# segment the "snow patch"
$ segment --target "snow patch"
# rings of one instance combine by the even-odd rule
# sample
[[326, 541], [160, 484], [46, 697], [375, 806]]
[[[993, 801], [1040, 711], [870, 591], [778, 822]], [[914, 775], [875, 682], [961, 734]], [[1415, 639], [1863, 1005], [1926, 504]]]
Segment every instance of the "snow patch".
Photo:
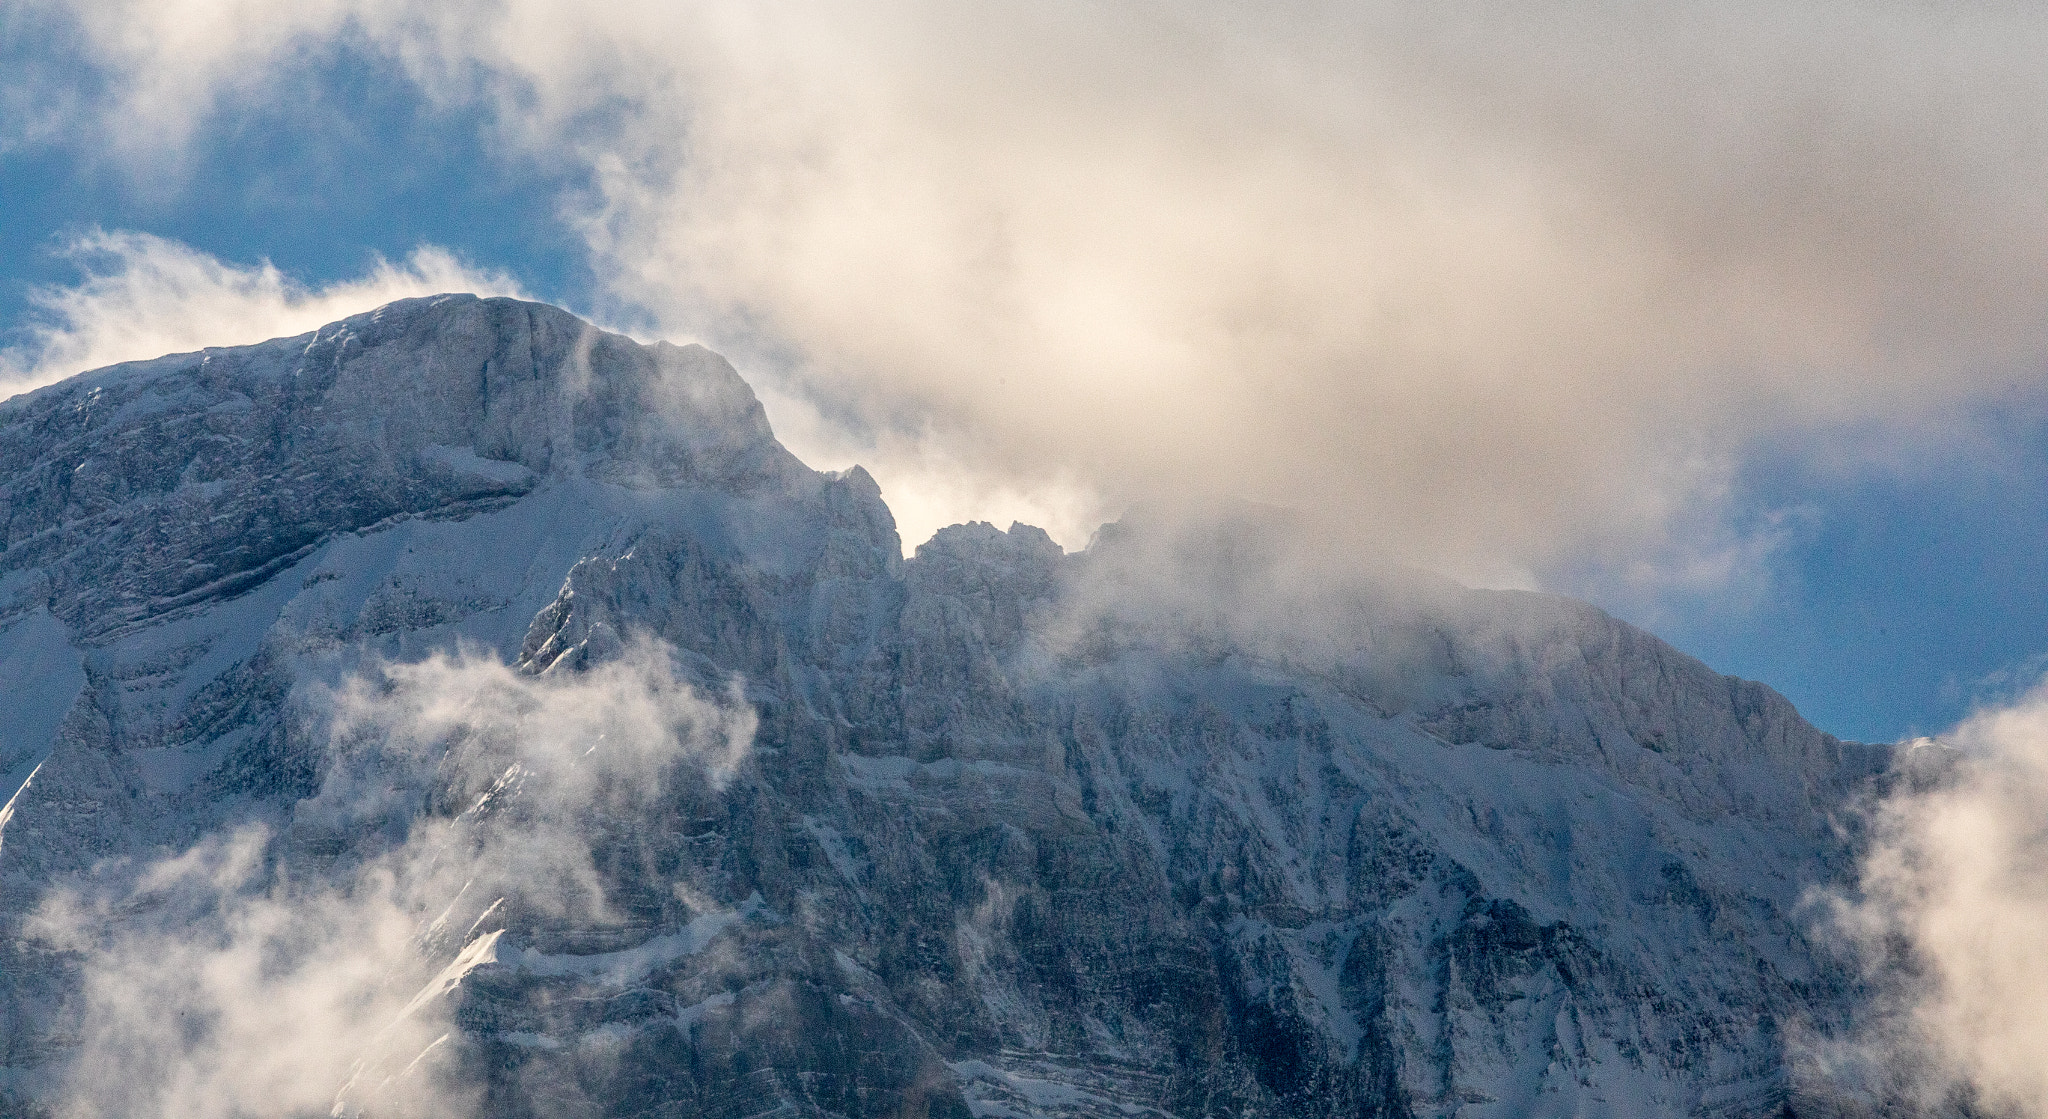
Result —
[[516, 462], [482, 458], [471, 447], [455, 447], [430, 443], [419, 452], [423, 464], [459, 479], [485, 482], [497, 487], [509, 489], [530, 486], [538, 477], [533, 471]]
[[495, 961], [501, 965], [536, 976], [571, 976], [610, 986], [622, 986], [640, 981], [660, 967], [703, 951], [714, 939], [735, 924], [765, 909], [765, 902], [757, 891], [738, 907], [697, 917], [675, 933], [655, 937], [631, 948], [611, 952], [587, 954], [544, 954], [528, 948], [518, 949]]

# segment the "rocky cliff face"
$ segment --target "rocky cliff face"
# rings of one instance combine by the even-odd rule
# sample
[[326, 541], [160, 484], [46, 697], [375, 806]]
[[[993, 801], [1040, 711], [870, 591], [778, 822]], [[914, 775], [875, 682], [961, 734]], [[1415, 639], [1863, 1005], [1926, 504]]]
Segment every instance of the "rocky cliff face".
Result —
[[[149, 1085], [96, 1085], [78, 1060], [143, 1037], [162, 1062], [229, 1060], [231, 1008], [163, 1033], [136, 1030], [190, 1008], [136, 1005], [132, 951], [184, 910], [166, 887], [235, 834], [251, 854], [190, 920], [219, 934], [186, 959], [217, 962], [247, 929], [219, 915], [325, 881], [349, 883], [318, 956], [385, 959], [404, 1010], [442, 1036], [402, 1053], [386, 1025], [324, 1092], [338, 1113], [455, 1109], [515, 1115], [1379, 1116], [1778, 1115], [1827, 1094], [1796, 1073], [1801, 1040], [1839, 1027], [1853, 1006], [1852, 978], [1815, 942], [1804, 898], [1848, 869], [1833, 818], [1887, 755], [1816, 732], [1769, 688], [1729, 678], [1580, 603], [1390, 579], [1337, 591], [1272, 586], [1284, 569], [1212, 547], [1206, 585], [1124, 532], [1072, 556], [1028, 526], [948, 528], [907, 560], [872, 479], [810, 472], [776, 443], [752, 394], [724, 361], [699, 348], [642, 347], [540, 305], [455, 296], [399, 303], [298, 338], [104, 369], [0, 404], [0, 1045], [2, 1108], [170, 1113]], [[629, 694], [572, 689], [632, 662], [722, 713], [730, 761], [631, 753], [611, 719], [645, 701], [682, 732], [659, 680]], [[346, 924], [369, 881], [390, 882], [408, 934], [384, 948]], [[486, 679], [518, 717], [432, 715], [499, 663], [514, 671]], [[434, 694], [387, 718], [414, 678], [393, 671], [460, 649]], [[550, 710], [578, 745], [552, 770], [531, 745]], [[568, 872], [537, 876], [525, 836], [576, 849]], [[250, 974], [298, 974], [289, 952]]]

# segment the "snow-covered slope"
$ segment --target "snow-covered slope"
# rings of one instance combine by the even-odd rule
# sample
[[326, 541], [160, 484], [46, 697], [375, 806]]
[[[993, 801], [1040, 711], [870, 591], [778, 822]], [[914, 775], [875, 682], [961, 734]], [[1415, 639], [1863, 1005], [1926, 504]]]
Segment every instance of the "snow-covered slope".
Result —
[[[382, 1026], [325, 1093], [341, 1112], [403, 1113], [396, 1083], [432, 1080], [436, 1109], [508, 1115], [1616, 1115], [1771, 1115], [1828, 1093], [1796, 1070], [1801, 1038], [1838, 1028], [1852, 1008], [1853, 979], [1813, 941], [1803, 899], [1848, 866], [1832, 817], [1888, 757], [1816, 732], [1768, 687], [1728, 678], [1590, 607], [1544, 596], [1472, 592], [1406, 577], [1319, 591], [1269, 586], [1285, 569], [1215, 549], [1231, 577], [1202, 589], [1127, 531], [1071, 556], [1031, 527], [954, 526], [907, 560], [872, 479], [810, 472], [776, 443], [751, 392], [723, 360], [697, 347], [641, 346], [538, 304], [447, 296], [395, 304], [302, 337], [102, 369], [0, 405], [0, 1088], [14, 1107], [162, 1109], [148, 1084], [107, 1088], [78, 1064], [183, 1007], [111, 995], [151, 935], [220, 962], [248, 928], [221, 916], [325, 882], [337, 921], [363, 920], [363, 882], [391, 882], [410, 937], [387, 949], [347, 927], [310, 954], [385, 960], [404, 1022], [436, 1014], [441, 1036], [381, 1074], [396, 1024]], [[743, 750], [725, 761], [630, 752], [610, 719], [644, 701], [671, 727], [710, 718]], [[185, 925], [170, 889], [230, 836], [250, 836], [251, 857]], [[158, 1059], [232, 1067], [232, 1008], [213, 1007]], [[576, 848], [573, 875], [535, 878], [523, 836]], [[455, 856], [397, 859], [457, 832], [471, 837], [461, 881], [438, 878]], [[558, 716], [581, 751], [550, 770], [536, 728]], [[475, 693], [516, 713], [435, 714]], [[653, 663], [672, 685], [605, 667]]]

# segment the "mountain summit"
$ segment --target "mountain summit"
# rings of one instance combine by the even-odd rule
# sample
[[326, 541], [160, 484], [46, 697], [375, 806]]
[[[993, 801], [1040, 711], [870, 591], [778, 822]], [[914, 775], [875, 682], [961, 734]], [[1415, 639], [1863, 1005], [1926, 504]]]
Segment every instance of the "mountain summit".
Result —
[[0, 1113], [967, 1116], [1776, 1116], [1831, 1102], [1799, 1051], [1849, 1021], [1855, 977], [1813, 940], [1805, 900], [1851, 867], [1833, 818], [1888, 761], [1888, 751], [1822, 735], [1767, 687], [1727, 677], [1582, 603], [1383, 576], [1332, 586], [1289, 583], [1286, 563], [1203, 530], [1129, 527], [1072, 556], [1032, 527], [949, 527], [907, 559], [872, 478], [810, 471], [777, 443], [751, 390], [706, 349], [633, 343], [545, 305], [458, 295], [399, 302], [300, 337], [109, 367], [0, 403]]

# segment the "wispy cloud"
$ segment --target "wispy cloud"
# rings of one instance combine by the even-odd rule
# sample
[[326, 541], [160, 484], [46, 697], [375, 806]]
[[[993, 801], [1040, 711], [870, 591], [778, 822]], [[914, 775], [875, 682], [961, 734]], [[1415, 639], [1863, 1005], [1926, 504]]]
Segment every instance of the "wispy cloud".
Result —
[[2040, 954], [2041, 930], [2048, 927], [2048, 681], [2007, 705], [1981, 711], [1939, 741], [1921, 740], [1901, 768], [1901, 789], [1874, 807], [1857, 897], [1835, 899], [1831, 913], [1868, 970], [1876, 995], [1860, 1034], [1816, 1053], [1816, 1059], [1833, 1077], [1928, 1103], [1971, 1098], [1995, 1112], [2048, 1117], [2048, 1070], [2040, 1056], [2048, 1047], [2048, 961]]
[[30, 293], [32, 313], [17, 342], [0, 352], [0, 398], [105, 365], [215, 346], [245, 344], [303, 332], [394, 299], [452, 291], [520, 295], [518, 284], [506, 274], [473, 268], [446, 250], [424, 245], [399, 264], [380, 259], [360, 278], [319, 286], [301, 284], [267, 262], [249, 267], [227, 263], [179, 242], [137, 232], [96, 230], [73, 239], [60, 250], [84, 273], [76, 285], [43, 287]]
[[495, 960], [508, 921], [593, 925], [616, 921], [593, 860], [591, 817], [632, 818], [684, 782], [722, 787], [751, 748], [756, 716], [738, 693], [714, 698], [682, 682], [665, 648], [640, 643], [621, 659], [577, 675], [524, 676], [490, 658], [464, 654], [381, 668], [303, 697], [298, 717], [327, 774], [317, 795], [297, 804], [284, 827], [251, 824], [139, 869], [106, 868], [95, 883], [55, 894], [34, 918], [33, 933], [80, 959], [83, 977], [79, 1048], [65, 1095], [65, 1115], [217, 1119], [254, 1114], [313, 1113], [444, 1116], [470, 1112], [477, 1087], [472, 1079], [442, 1076], [456, 1051], [448, 994], [468, 970]]

